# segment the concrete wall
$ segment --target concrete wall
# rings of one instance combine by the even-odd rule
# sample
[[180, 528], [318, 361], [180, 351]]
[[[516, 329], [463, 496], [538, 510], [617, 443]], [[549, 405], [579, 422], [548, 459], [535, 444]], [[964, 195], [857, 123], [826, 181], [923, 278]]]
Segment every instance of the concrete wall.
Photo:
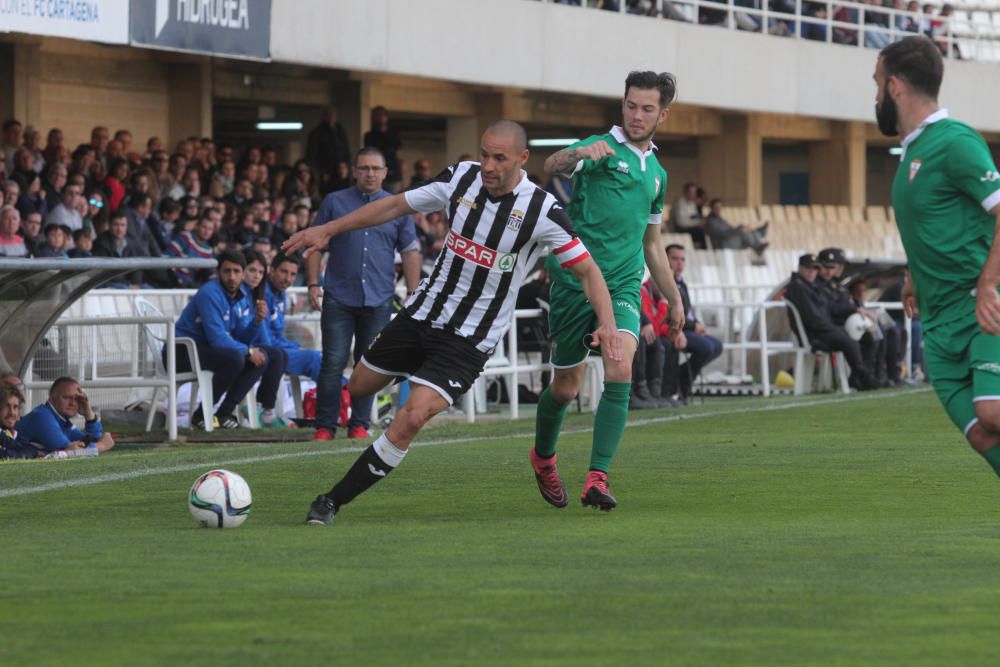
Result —
[[[724, 109], [776, 112], [846, 120], [873, 121], [874, 85], [871, 79], [877, 54], [874, 50], [757, 35], [675, 22], [524, 0], [275, 0], [272, 16], [272, 56], [275, 60], [365, 71], [419, 75], [461, 82], [612, 97], [619, 97], [625, 73], [635, 68], [673, 71], [679, 78], [679, 101]], [[1000, 131], [1000, 69], [994, 64], [949, 62], [941, 102], [955, 114], [983, 131]]]
[[89, 141], [91, 129], [96, 125], [108, 125], [111, 133], [120, 128], [128, 128], [134, 136], [133, 150], [143, 151], [145, 139], [154, 135], [167, 139], [169, 108], [167, 69], [153, 52], [107, 47], [69, 40], [47, 39], [40, 46], [18, 47], [21, 51], [34, 51], [35, 66], [27, 84], [37, 92], [37, 101], [29, 104], [35, 108], [19, 112], [26, 121], [33, 124], [44, 133], [55, 126], [63, 130], [67, 147], [71, 150], [77, 145]]

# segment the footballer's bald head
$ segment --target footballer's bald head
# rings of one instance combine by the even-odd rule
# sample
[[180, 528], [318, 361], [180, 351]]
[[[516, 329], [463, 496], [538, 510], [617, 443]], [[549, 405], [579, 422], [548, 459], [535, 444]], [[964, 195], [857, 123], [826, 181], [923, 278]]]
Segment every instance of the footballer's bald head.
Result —
[[512, 139], [514, 150], [519, 152], [527, 149], [527, 137], [525, 129], [519, 123], [509, 120], [502, 119], [495, 122], [488, 127], [486, 132], [499, 137], [508, 137]]

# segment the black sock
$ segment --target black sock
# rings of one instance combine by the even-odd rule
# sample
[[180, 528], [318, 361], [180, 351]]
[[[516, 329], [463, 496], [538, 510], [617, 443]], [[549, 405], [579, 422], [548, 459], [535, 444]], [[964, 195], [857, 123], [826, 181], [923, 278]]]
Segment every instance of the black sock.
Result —
[[338, 508], [350, 502], [356, 497], [389, 474], [394, 468], [383, 461], [375, 451], [374, 445], [371, 445], [363, 452], [344, 476], [331, 490], [327, 495], [335, 504]]

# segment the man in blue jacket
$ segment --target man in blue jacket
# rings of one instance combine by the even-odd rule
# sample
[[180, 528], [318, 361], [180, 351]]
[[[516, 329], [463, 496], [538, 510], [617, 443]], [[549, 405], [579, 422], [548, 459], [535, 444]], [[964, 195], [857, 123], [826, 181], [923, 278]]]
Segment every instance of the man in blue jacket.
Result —
[[[234, 414], [235, 409], [257, 381], [261, 381], [259, 395], [274, 395], [283, 370], [280, 364], [270, 364], [266, 353], [254, 345], [263, 341], [262, 324], [267, 311], [252, 317], [256, 308], [241, 288], [246, 259], [240, 251], [224, 250], [218, 257], [218, 278], [203, 285], [184, 309], [175, 327], [176, 335], [193, 339], [197, 347], [199, 359], [202, 367], [213, 372], [213, 393], [216, 398], [226, 395], [215, 414], [221, 428], [230, 429], [239, 427], [239, 420]], [[177, 347], [176, 367], [178, 372], [188, 372], [192, 367], [185, 348]], [[203, 413], [199, 407], [192, 416], [192, 427], [204, 427]], [[267, 307], [263, 303], [258, 307], [262, 310]]]
[[292, 375], [306, 376], [318, 382], [323, 354], [318, 350], [301, 349], [299, 341], [289, 340], [285, 335], [286, 290], [295, 283], [299, 269], [298, 259], [280, 253], [273, 261], [268, 276], [266, 296], [268, 308], [268, 318], [267, 335], [270, 344], [285, 350], [287, 354], [287, 364], [285, 372]]
[[[70, 453], [79, 450], [91, 450], [98, 453], [111, 449], [115, 444], [110, 434], [104, 432], [101, 422], [91, 407], [89, 398], [75, 379], [68, 377], [60, 377], [51, 385], [46, 403], [37, 407], [18, 421], [16, 427], [18, 441], [23, 444], [29, 444], [41, 450], [42, 454], [54, 452]], [[82, 414], [86, 420], [84, 431], [80, 431], [70, 420], [78, 414]]]

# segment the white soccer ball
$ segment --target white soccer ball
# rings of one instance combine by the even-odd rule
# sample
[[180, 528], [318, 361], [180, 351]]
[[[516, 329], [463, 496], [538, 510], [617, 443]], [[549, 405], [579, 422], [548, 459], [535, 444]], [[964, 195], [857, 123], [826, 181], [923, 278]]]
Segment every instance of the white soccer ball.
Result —
[[245, 480], [238, 474], [225, 470], [212, 470], [200, 476], [192, 485], [189, 495], [189, 508], [193, 517], [204, 528], [234, 528], [239, 526], [245, 521], [251, 510], [251, 491]]

